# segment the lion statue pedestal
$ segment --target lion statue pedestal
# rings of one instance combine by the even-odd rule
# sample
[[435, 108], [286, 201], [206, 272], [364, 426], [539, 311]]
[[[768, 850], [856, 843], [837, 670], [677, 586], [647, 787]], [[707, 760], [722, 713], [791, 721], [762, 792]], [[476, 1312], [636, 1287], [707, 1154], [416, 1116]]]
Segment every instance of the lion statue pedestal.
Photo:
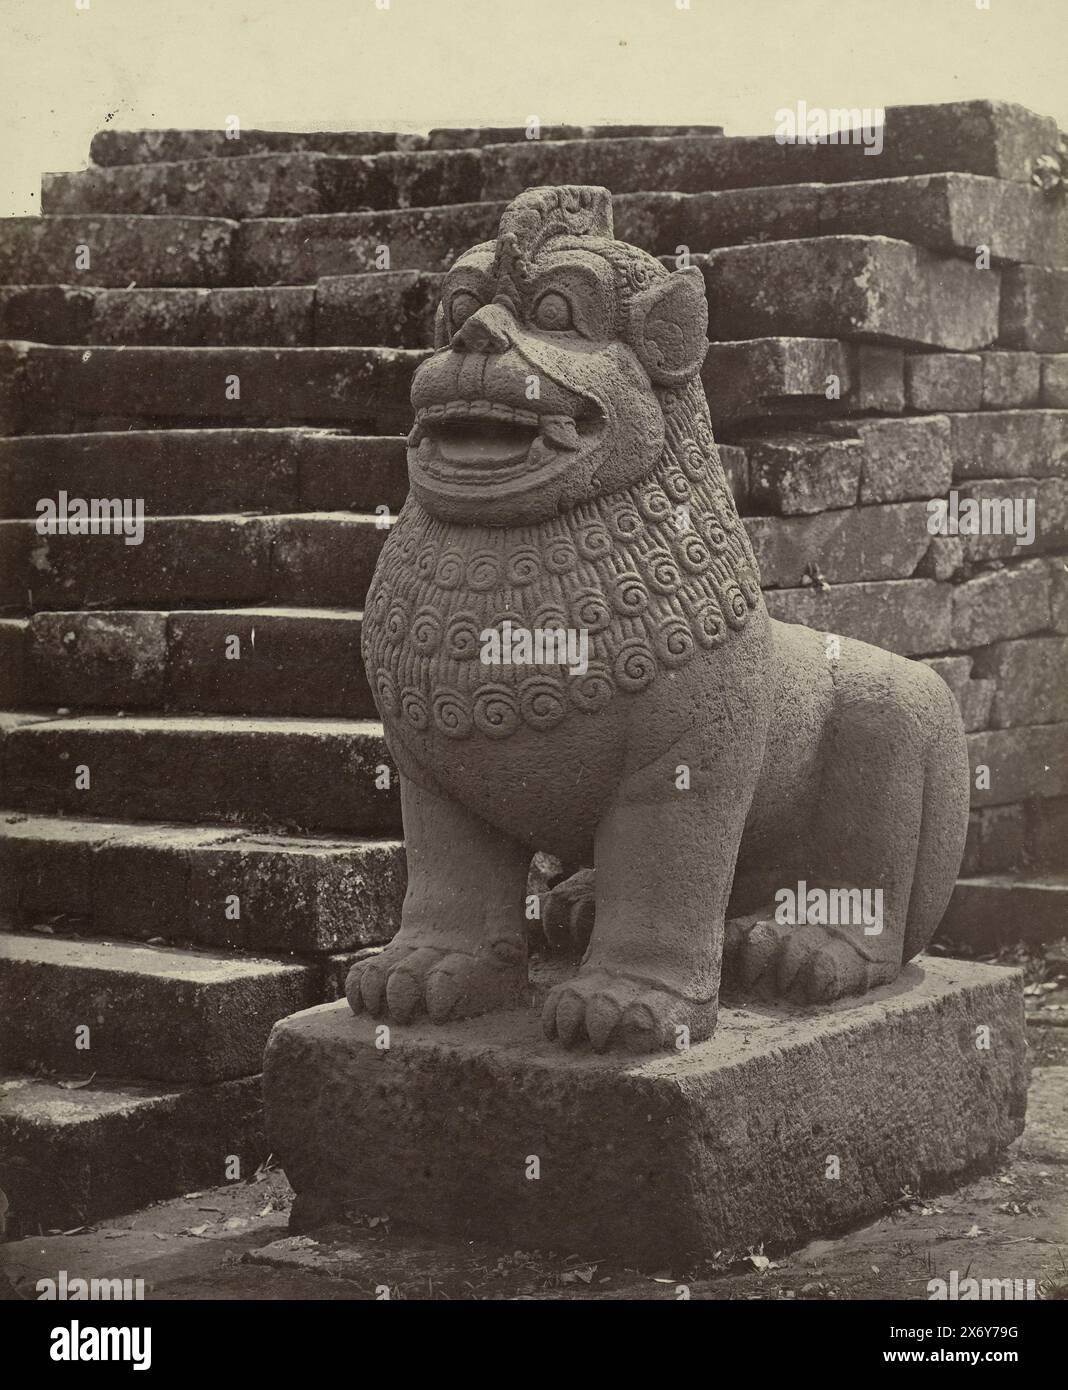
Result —
[[[1023, 1113], [1019, 981], [979, 967], [928, 963], [902, 971], [929, 942], [951, 896], [968, 826], [969, 772], [961, 720], [949, 689], [932, 670], [865, 644], [770, 620], [755, 561], [718, 458], [700, 374], [707, 346], [704, 280], [613, 239], [610, 194], [603, 188], [528, 189], [504, 210], [497, 239], [462, 254], [443, 280], [434, 352], [413, 377], [409, 499], [383, 547], [365, 606], [362, 653], [400, 782], [409, 881], [397, 937], [350, 970], [345, 1006], [298, 1015], [275, 1030], [266, 1061], [272, 1140], [298, 1193], [347, 1198], [449, 1228], [492, 1224], [520, 1241], [609, 1240], [611, 1223], [637, 1253], [789, 1238], [813, 1212], [819, 1225], [872, 1211], [898, 1177], [954, 1173], [1011, 1139]], [[531, 1014], [524, 897], [531, 854], [539, 849], [581, 866], [594, 924], [581, 964], [546, 988]], [[721, 982], [756, 993], [758, 1012], [720, 1012]], [[972, 1018], [998, 1026], [986, 1051], [966, 1043]], [[828, 1153], [841, 1158], [842, 1179], [823, 1177]]]

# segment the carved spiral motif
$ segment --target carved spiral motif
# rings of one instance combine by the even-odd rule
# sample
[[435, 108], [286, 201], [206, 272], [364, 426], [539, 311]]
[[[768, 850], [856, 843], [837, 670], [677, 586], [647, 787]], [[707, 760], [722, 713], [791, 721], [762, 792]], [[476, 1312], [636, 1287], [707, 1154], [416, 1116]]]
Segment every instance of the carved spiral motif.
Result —
[[639, 495], [638, 504], [640, 511], [647, 521], [654, 523], [668, 520], [673, 515], [674, 505], [662, 488], [654, 484], [645, 488]]
[[727, 635], [727, 625], [720, 608], [714, 601], [709, 600], [693, 614], [692, 625], [701, 646], [707, 649], [712, 649], [723, 644]]
[[680, 616], [671, 616], [657, 628], [654, 638], [657, 654], [666, 667], [672, 669], [682, 666], [693, 657], [695, 650], [695, 642], [689, 625], [685, 619]]
[[506, 564], [506, 575], [508, 583], [519, 587], [533, 582], [538, 578], [541, 571], [541, 557], [536, 549], [528, 546], [515, 549], [509, 554]]
[[375, 686], [378, 707], [383, 715], [395, 716], [398, 711], [398, 703], [396, 687], [392, 676], [388, 670], [381, 668], [376, 671], [375, 680]]
[[441, 617], [435, 609], [424, 606], [416, 613], [411, 626], [411, 639], [417, 653], [422, 656], [432, 655], [439, 648], [442, 632]]
[[679, 541], [677, 549], [680, 561], [683, 567], [689, 574], [698, 575], [706, 572], [711, 566], [712, 558], [708, 547], [697, 533], [691, 532]]
[[633, 617], [644, 611], [649, 606], [649, 594], [640, 576], [635, 571], [628, 571], [615, 577], [611, 594], [611, 601], [617, 612], [626, 617]]
[[586, 589], [578, 592], [572, 599], [572, 612], [575, 626], [586, 629], [594, 634], [604, 630], [611, 624], [611, 612], [601, 593], [594, 589]]
[[520, 718], [515, 699], [510, 689], [502, 684], [489, 684], [481, 687], [475, 692], [473, 710], [474, 727], [489, 737], [501, 739], [510, 736], [519, 726]]
[[431, 579], [435, 574], [435, 570], [438, 562], [437, 551], [433, 544], [423, 544], [416, 556], [414, 566], [415, 572], [420, 579], [425, 581]]
[[751, 608], [755, 608], [761, 596], [761, 590], [758, 580], [750, 571], [743, 571], [739, 577], [739, 581], [747, 602]]
[[466, 701], [461, 693], [451, 688], [442, 688], [435, 693], [432, 703], [432, 714], [434, 726], [448, 737], [459, 739], [469, 736], [472, 729], [472, 717]]
[[466, 581], [469, 588], [476, 592], [486, 592], [498, 586], [500, 579], [500, 564], [497, 556], [493, 551], [483, 550], [475, 553], [466, 564]]
[[669, 497], [677, 503], [684, 503], [690, 501], [693, 493], [689, 482], [682, 472], [674, 468], [664, 469], [661, 480], [662, 485]]
[[616, 506], [609, 514], [609, 524], [612, 533], [619, 541], [626, 542], [634, 539], [641, 534], [643, 529], [641, 517], [636, 509], [628, 504]]
[[739, 629], [743, 627], [748, 617], [749, 608], [740, 585], [734, 579], [729, 579], [717, 585], [717, 590], [728, 623], [732, 628]]
[[688, 440], [678, 455], [681, 467], [687, 478], [694, 483], [698, 483], [706, 476], [707, 468], [707, 452], [697, 440]]
[[585, 713], [595, 713], [604, 708], [611, 700], [614, 693], [614, 684], [608, 668], [602, 663], [590, 662], [585, 673], [568, 678], [568, 689], [572, 701], [579, 710]]
[[408, 615], [404, 606], [396, 602], [389, 610], [385, 623], [385, 632], [386, 640], [392, 645], [398, 645], [403, 641], [408, 629]]
[[594, 522], [580, 531], [576, 538], [577, 551], [584, 560], [591, 561], [607, 558], [612, 552], [612, 541], [607, 529], [601, 522]]
[[528, 677], [521, 685], [518, 693], [519, 711], [524, 721], [535, 729], [550, 729], [563, 719], [567, 711], [567, 700], [560, 681], [544, 675]]
[[576, 568], [578, 561], [578, 555], [575, 547], [569, 539], [562, 537], [552, 539], [546, 548], [543, 558], [546, 567], [551, 573], [559, 575], [569, 573]]
[[410, 563], [415, 555], [418, 548], [418, 541], [415, 535], [410, 533], [402, 536], [398, 543], [397, 552], [401, 560], [405, 563]]
[[483, 628], [475, 615], [467, 610], [454, 614], [449, 621], [445, 635], [445, 650], [447, 655], [459, 661], [471, 660], [478, 656], [481, 645], [480, 634]]
[[421, 691], [412, 686], [406, 686], [401, 693], [401, 711], [404, 717], [411, 726], [418, 731], [423, 731], [428, 727], [429, 719], [426, 701]]
[[435, 583], [441, 588], [447, 590], [454, 590], [459, 587], [465, 577], [465, 557], [459, 550], [451, 549], [444, 552], [438, 561], [434, 576]]
[[679, 570], [672, 556], [665, 550], [654, 550], [644, 557], [643, 568], [648, 586], [657, 593], [664, 595], [670, 595], [675, 592], [681, 581]]
[[569, 620], [566, 610], [560, 605], [553, 602], [549, 602], [541, 605], [535, 612], [532, 625], [534, 628], [542, 630], [568, 628]]
[[633, 693], [643, 690], [652, 683], [656, 672], [656, 660], [652, 651], [645, 642], [637, 638], [632, 638], [625, 641], [620, 645], [613, 664], [613, 672], [615, 680], [622, 689]]

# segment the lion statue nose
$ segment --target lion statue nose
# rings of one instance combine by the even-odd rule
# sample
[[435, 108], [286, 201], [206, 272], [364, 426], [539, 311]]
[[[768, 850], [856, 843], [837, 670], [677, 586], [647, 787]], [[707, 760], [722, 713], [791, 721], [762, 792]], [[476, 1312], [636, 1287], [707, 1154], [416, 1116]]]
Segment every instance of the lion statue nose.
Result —
[[452, 336], [451, 347], [462, 351], [497, 354], [506, 351], [512, 344], [512, 334], [510, 330], [514, 327], [514, 321], [508, 310], [497, 303], [484, 306], [471, 315]]

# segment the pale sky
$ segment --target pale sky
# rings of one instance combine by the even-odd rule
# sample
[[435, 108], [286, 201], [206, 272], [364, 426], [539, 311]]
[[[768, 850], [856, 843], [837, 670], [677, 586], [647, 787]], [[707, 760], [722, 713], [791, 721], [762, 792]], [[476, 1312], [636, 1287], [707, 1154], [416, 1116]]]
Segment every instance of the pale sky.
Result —
[[38, 212], [40, 172], [84, 168], [92, 133], [101, 127], [222, 127], [229, 115], [239, 115], [243, 127], [425, 130], [433, 125], [524, 124], [534, 114], [544, 123], [722, 123], [730, 134], [771, 133], [775, 110], [805, 100], [812, 106], [861, 108], [986, 97], [1017, 101], [1068, 125], [1068, 0], [688, 0], [585, 0], [388, 0], [289, 0], [79, 0], [4, 0], [0, 0], [0, 214]]

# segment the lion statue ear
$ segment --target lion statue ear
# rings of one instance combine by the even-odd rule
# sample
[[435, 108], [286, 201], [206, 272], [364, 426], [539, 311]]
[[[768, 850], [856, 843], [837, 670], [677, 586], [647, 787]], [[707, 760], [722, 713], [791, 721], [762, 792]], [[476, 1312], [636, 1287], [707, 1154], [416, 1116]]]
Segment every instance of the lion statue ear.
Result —
[[633, 297], [628, 306], [629, 340], [653, 383], [660, 386], [679, 386], [700, 370], [708, 347], [707, 337], [708, 314], [703, 275], [697, 267], [688, 267], [673, 273]]

